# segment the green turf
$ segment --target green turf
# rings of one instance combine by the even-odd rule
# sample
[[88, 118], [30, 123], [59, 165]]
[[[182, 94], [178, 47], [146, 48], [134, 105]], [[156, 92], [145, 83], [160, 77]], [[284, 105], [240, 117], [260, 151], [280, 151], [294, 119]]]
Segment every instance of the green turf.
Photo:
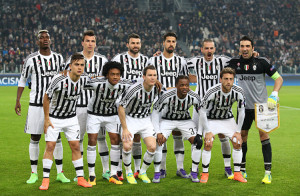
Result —
[[[101, 178], [102, 168], [99, 156], [96, 163], [97, 185], [90, 189], [79, 187], [73, 182], [68, 184], [63, 184], [55, 182], [56, 174], [55, 164], [53, 164], [50, 176], [50, 187], [48, 191], [42, 193], [38, 189], [41, 183], [42, 175], [42, 157], [45, 146], [44, 137], [40, 143], [40, 156], [38, 169], [39, 175], [39, 179], [36, 184], [30, 185], [25, 183], [30, 174], [30, 167], [28, 150], [29, 140], [29, 136], [23, 132], [28, 105], [29, 93], [29, 89], [24, 91], [21, 103], [22, 105], [22, 116], [20, 117], [15, 114], [14, 110], [17, 87], [0, 87], [0, 154], [0, 195], [80, 195], [145, 195], [216, 195], [300, 195], [300, 180], [299, 176], [300, 170], [300, 143], [299, 134], [300, 104], [299, 100], [300, 94], [300, 87], [283, 87], [279, 93], [281, 106], [288, 106], [280, 108], [281, 120], [281, 128], [271, 133], [271, 140], [273, 155], [272, 174], [273, 180], [271, 185], [266, 185], [260, 184], [264, 174], [263, 160], [259, 138], [257, 130], [253, 126], [249, 134], [248, 144], [247, 163], [248, 183], [244, 184], [228, 180], [223, 175], [224, 166], [220, 146], [220, 142], [215, 140], [210, 167], [210, 176], [207, 184], [193, 183], [189, 180], [176, 177], [176, 166], [175, 157], [173, 152], [173, 142], [171, 136], [168, 142], [167, 171], [168, 175], [166, 179], [162, 179], [160, 184], [145, 184], [139, 180], [137, 185], [130, 185], [126, 182], [120, 186], [109, 183]], [[75, 176], [74, 168], [71, 162], [71, 153], [66, 140], [63, 136], [64, 156], [64, 167], [65, 175], [71, 179]], [[190, 148], [190, 144], [185, 142], [185, 168], [187, 171], [191, 167]], [[153, 179], [153, 165], [151, 165], [147, 173], [150, 178]], [[84, 156], [85, 170], [85, 174], [88, 175], [86, 159], [86, 153]], [[84, 144], [87, 145], [86, 139]]]

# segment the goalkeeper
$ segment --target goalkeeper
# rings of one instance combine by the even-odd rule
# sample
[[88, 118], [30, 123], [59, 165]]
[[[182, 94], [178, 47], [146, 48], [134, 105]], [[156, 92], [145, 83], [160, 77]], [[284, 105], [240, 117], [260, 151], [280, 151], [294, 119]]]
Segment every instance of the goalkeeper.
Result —
[[[263, 57], [259, 57], [257, 58], [252, 55], [254, 50], [253, 41], [247, 36], [243, 36], [240, 41], [240, 56], [232, 58], [228, 63], [228, 66], [236, 70], [236, 79], [237, 85], [241, 86], [245, 92], [246, 101], [247, 101], [244, 120], [241, 133], [243, 142], [242, 145], [243, 156], [242, 160], [241, 169], [244, 179], [247, 177], [246, 168], [246, 164], [247, 142], [248, 132], [251, 127], [253, 120], [255, 120], [254, 103], [268, 103], [269, 109], [274, 109], [276, 106], [279, 99], [278, 94], [283, 82], [282, 78], [277, 71], [275, 67], [270, 64], [269, 60]], [[264, 159], [265, 174], [263, 180], [262, 178], [262, 183], [266, 184], [270, 184], [272, 179], [271, 175], [271, 171], [272, 153], [269, 135], [263, 131], [259, 131], [262, 147], [262, 151]], [[265, 78], [265, 73], [275, 81], [273, 91], [269, 97], [267, 93]]]

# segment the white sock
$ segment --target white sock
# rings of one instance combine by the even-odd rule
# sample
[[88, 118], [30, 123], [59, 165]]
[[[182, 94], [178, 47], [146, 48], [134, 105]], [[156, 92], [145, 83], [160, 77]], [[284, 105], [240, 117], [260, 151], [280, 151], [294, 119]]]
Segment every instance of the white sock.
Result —
[[154, 158], [154, 156], [155, 152], [149, 152], [148, 149], [144, 155], [143, 162], [140, 172], [141, 174], [145, 173], [151, 164]]
[[166, 164], [167, 150], [167, 143], [164, 143], [163, 146], [162, 153], [162, 157], [161, 162], [160, 169], [165, 170], [166, 170]]
[[224, 137], [226, 138], [220, 138], [221, 145], [222, 155], [223, 153], [224, 163], [225, 167], [231, 167], [231, 148], [230, 143], [228, 137]]
[[89, 176], [95, 176], [95, 169], [96, 153], [96, 146], [92, 146], [88, 145], [87, 150], [87, 160], [88, 164]]
[[204, 149], [203, 148], [202, 157], [202, 161], [203, 173], [208, 173], [209, 166], [211, 157], [211, 151], [207, 151]]
[[43, 159], [43, 178], [49, 178], [50, 172], [52, 165], [53, 161], [49, 159]]
[[72, 161], [73, 164], [76, 172], [76, 176], [78, 177], [82, 177], [84, 176], [83, 165], [83, 158], [80, 158], [80, 159]]
[[177, 170], [179, 170], [184, 168], [183, 164], [184, 160], [184, 142], [183, 144], [182, 136], [173, 136], [174, 140], [174, 151], [176, 159], [177, 166]]
[[126, 174], [131, 173], [132, 173], [131, 164], [131, 150], [129, 151], [125, 151], [123, 148], [122, 158], [123, 156], [123, 161], [126, 172]]
[[118, 145], [111, 145], [110, 157], [111, 163], [111, 176], [114, 175], [116, 175], [118, 170], [119, 161], [120, 157], [120, 146]]
[[242, 159], [242, 149], [233, 149], [232, 155], [233, 159], [234, 167], [234, 172], [240, 172], [241, 163]]
[[62, 172], [63, 164], [63, 148], [62, 143], [60, 138], [56, 141], [56, 145], [55, 148], [53, 152], [53, 154], [55, 161], [57, 170], [57, 174], [61, 173]]
[[142, 153], [142, 149], [141, 142], [133, 142], [132, 153], [132, 154], [134, 161], [135, 172], [138, 172], [136, 171], [140, 170], [141, 162]]
[[154, 172], [160, 172], [160, 169], [162, 157], [162, 152], [163, 146], [159, 146], [157, 143], [156, 147], [156, 151], [154, 157], [154, 161], [153, 159], [154, 163]]
[[109, 155], [108, 148], [107, 144], [106, 139], [105, 137], [99, 137], [98, 135], [98, 151], [101, 158], [102, 165], [103, 169], [103, 173], [104, 173], [109, 170]]
[[35, 141], [31, 139], [30, 138], [29, 151], [31, 165], [31, 169], [33, 173], [37, 173], [37, 167], [39, 155], [39, 141]]
[[192, 158], [192, 170], [193, 172], [197, 172], [198, 170], [198, 168], [201, 156], [201, 149], [197, 149], [195, 145], [193, 143], [192, 148], [192, 154], [191, 152]]

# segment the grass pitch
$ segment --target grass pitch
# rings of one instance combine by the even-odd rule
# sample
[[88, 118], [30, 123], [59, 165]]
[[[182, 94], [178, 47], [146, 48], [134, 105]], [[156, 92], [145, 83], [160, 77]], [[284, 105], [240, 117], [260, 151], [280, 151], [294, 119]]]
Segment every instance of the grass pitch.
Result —
[[[30, 136], [23, 132], [26, 119], [29, 96], [29, 91], [26, 87], [21, 100], [22, 108], [22, 117], [17, 116], [14, 111], [17, 87], [0, 87], [0, 157], [0, 194], [5, 195], [119, 195], [233, 195], [300, 195], [300, 180], [299, 176], [300, 170], [300, 142], [299, 131], [300, 107], [299, 96], [300, 98], [300, 86], [289, 87], [284, 85], [279, 94], [280, 102], [281, 127], [270, 134], [273, 154], [272, 167], [272, 184], [268, 185], [261, 184], [261, 180], [264, 175], [264, 168], [261, 147], [258, 132], [253, 124], [249, 134], [248, 144], [247, 163], [248, 183], [240, 183], [235, 181], [227, 180], [224, 176], [224, 165], [219, 141], [215, 140], [212, 152], [212, 157], [210, 167], [210, 176], [207, 184], [193, 183], [189, 180], [180, 178], [176, 176], [176, 163], [173, 151], [173, 140], [171, 136], [168, 142], [167, 171], [167, 178], [161, 180], [161, 184], [145, 184], [139, 180], [137, 185], [129, 185], [125, 180], [123, 185], [111, 184], [101, 178], [102, 168], [99, 155], [97, 158], [96, 165], [97, 185], [89, 189], [79, 187], [73, 182], [67, 184], [63, 184], [55, 181], [56, 175], [56, 169], [54, 163], [50, 175], [50, 186], [48, 191], [43, 192], [37, 189], [41, 185], [42, 177], [42, 158], [45, 147], [44, 137], [42, 137], [40, 144], [40, 157], [38, 167], [39, 181], [35, 184], [30, 185], [25, 183], [30, 175], [30, 165], [28, 149]], [[75, 175], [75, 171], [71, 159], [71, 152], [64, 135], [62, 138], [64, 150], [64, 167], [65, 175], [72, 180]], [[188, 172], [191, 166], [190, 144], [185, 140], [185, 159], [184, 166]], [[153, 179], [153, 163], [147, 172], [150, 179]], [[84, 154], [84, 163], [85, 175], [88, 176], [86, 154]], [[87, 145], [87, 135], [84, 142], [85, 149]], [[269, 93], [273, 90], [268, 86]], [[143, 150], [145, 153], [145, 146]], [[200, 165], [200, 172], [202, 168]]]

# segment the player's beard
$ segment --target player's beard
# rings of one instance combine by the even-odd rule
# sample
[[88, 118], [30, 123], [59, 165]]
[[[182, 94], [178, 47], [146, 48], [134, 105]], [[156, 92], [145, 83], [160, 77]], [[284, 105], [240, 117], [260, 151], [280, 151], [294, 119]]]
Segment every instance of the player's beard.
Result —
[[139, 49], [136, 51], [132, 49], [130, 49], [130, 52], [134, 54], [138, 54], [140, 51], [140, 49]]
[[174, 52], [174, 48], [169, 47], [169, 48], [165, 50], [170, 54]]

